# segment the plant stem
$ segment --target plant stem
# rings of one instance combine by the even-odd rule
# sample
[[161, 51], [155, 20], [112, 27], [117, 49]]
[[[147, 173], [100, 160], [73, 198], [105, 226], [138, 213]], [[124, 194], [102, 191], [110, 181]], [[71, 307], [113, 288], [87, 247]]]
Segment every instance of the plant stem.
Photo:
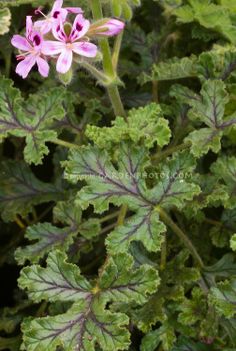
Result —
[[122, 103], [118, 89], [116, 86], [109, 86], [111, 87], [107, 87], [108, 94], [111, 102], [112, 104], [113, 109], [116, 116], [124, 117], [126, 120], [126, 114]]
[[98, 81], [99, 82], [104, 85], [108, 85], [110, 80], [109, 79], [105, 74], [97, 69], [97, 68], [85, 61], [80, 61], [80, 65], [92, 74]]
[[113, 51], [112, 60], [112, 65], [114, 70], [117, 71], [117, 69], [119, 57], [121, 46], [122, 41], [123, 37], [123, 32], [121, 32], [116, 38]]
[[184, 143], [177, 146], [171, 147], [167, 149], [162, 152], [156, 154], [152, 156], [152, 160], [156, 162], [156, 161], [160, 161], [164, 159], [175, 152], [184, 150], [189, 148], [191, 144], [189, 143]]
[[121, 211], [116, 211], [116, 212], [109, 214], [108, 215], [103, 217], [104, 218], [99, 219], [99, 222], [102, 223], [103, 223], [110, 220], [111, 219], [118, 217], [118, 216], [120, 212]]
[[51, 140], [51, 142], [57, 145], [63, 146], [69, 149], [80, 149], [80, 146], [66, 141], [59, 139], [55, 139]]
[[123, 205], [120, 210], [119, 213], [118, 219], [117, 222], [117, 226], [120, 226], [124, 224], [124, 221], [128, 210], [128, 206], [127, 205]]
[[[105, 38], [100, 38], [99, 42], [103, 56], [103, 67], [105, 75], [111, 78], [111, 82], [115, 80], [117, 76], [116, 67], [113, 66], [112, 57], [110, 47], [107, 39]], [[126, 114], [123, 106], [117, 86], [113, 83], [113, 85], [109, 86], [106, 87], [108, 92], [109, 97], [112, 104], [113, 109], [116, 116], [118, 116], [126, 118]], [[101, 5], [100, 0], [90, 0], [91, 7], [94, 19], [98, 20], [103, 18], [102, 6]]]
[[174, 233], [176, 234], [189, 250], [196, 261], [200, 267], [200, 268], [204, 268], [204, 266], [203, 262], [196, 249], [185, 233], [177, 226], [169, 216], [161, 207], [157, 206], [156, 205], [155, 210], [159, 213], [160, 217], [167, 226], [171, 228]]
[[160, 269], [162, 271], [164, 270], [166, 266], [167, 250], [167, 238], [166, 235], [162, 244], [161, 250], [161, 254]]

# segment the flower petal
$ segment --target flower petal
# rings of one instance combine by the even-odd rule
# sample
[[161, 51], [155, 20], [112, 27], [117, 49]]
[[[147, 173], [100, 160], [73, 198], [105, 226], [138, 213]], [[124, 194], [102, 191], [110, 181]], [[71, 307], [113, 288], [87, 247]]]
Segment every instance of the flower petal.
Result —
[[89, 29], [90, 25], [90, 22], [84, 18], [82, 14], [78, 14], [75, 19], [73, 25], [70, 36], [71, 41], [74, 41], [79, 39], [85, 35]]
[[29, 55], [17, 65], [16, 69], [16, 73], [22, 77], [24, 80], [27, 77], [30, 71], [36, 62], [36, 56], [34, 55]]
[[49, 66], [46, 60], [42, 59], [39, 55], [36, 60], [38, 68], [39, 73], [44, 77], [47, 77], [49, 73]]
[[64, 31], [64, 28], [62, 20], [60, 18], [60, 21], [55, 20], [52, 27], [52, 31], [53, 35], [57, 40], [66, 42], [67, 37]]
[[56, 41], [44, 41], [42, 45], [42, 49], [41, 52], [45, 55], [56, 55], [62, 52], [65, 48], [65, 43], [60, 42]]
[[26, 16], [26, 36], [29, 37], [33, 29], [33, 27], [32, 16]]
[[63, 50], [58, 59], [57, 62], [56, 68], [57, 72], [64, 74], [65, 73], [69, 70], [72, 64], [72, 60], [73, 56], [72, 50], [66, 49], [64, 50]]
[[43, 34], [47, 34], [52, 28], [52, 24], [50, 20], [48, 19], [44, 20], [41, 20], [37, 21], [34, 23], [34, 27], [38, 30]]
[[110, 19], [102, 25], [97, 27], [95, 33], [95, 35], [104, 36], [113, 36], [118, 34], [123, 30], [125, 25], [124, 22], [114, 19]]
[[11, 44], [15, 47], [23, 51], [30, 51], [28, 50], [32, 47], [31, 46], [27, 40], [27, 39], [19, 35], [14, 35], [11, 40]]
[[77, 7], [67, 7], [66, 10], [70, 13], [79, 14], [83, 14], [84, 12], [81, 8]]
[[61, 9], [63, 4], [63, 0], [56, 0], [54, 3], [53, 8], [52, 6], [52, 11], [50, 12], [53, 12]]
[[78, 54], [82, 56], [89, 57], [95, 57], [97, 54], [97, 46], [94, 44], [87, 42], [75, 42], [77, 43], [73, 43], [73, 51]]

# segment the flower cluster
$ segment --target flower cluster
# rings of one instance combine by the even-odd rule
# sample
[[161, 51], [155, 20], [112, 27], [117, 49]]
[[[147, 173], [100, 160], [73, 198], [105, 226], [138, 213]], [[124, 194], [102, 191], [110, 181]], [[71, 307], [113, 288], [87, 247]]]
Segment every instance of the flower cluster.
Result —
[[[62, 8], [63, 0], [56, 0], [49, 15], [44, 15], [39, 8], [35, 14], [41, 14], [44, 18], [33, 23], [31, 15], [26, 17], [26, 30], [25, 37], [18, 35], [14, 35], [11, 41], [13, 46], [20, 50], [20, 54], [17, 56], [17, 60], [20, 60], [16, 68], [16, 73], [25, 78], [36, 63], [39, 72], [43, 77], [47, 77], [49, 73], [49, 67], [48, 60], [51, 58], [57, 59], [56, 68], [57, 72], [64, 74], [69, 71], [76, 55], [78, 55], [89, 58], [93, 58], [97, 56], [98, 49], [96, 44], [91, 43], [91, 39], [95, 39], [102, 36], [106, 37], [115, 35], [124, 29], [124, 22], [114, 19], [104, 19], [95, 23], [91, 24], [89, 20], [85, 19], [81, 8], [73, 7]], [[76, 15], [72, 24], [69, 20], [72, 14]]]

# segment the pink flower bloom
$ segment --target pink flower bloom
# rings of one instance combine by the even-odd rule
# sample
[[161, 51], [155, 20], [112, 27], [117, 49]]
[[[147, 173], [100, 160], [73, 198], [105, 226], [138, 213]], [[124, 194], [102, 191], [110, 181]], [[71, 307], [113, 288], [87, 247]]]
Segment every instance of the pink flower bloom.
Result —
[[94, 35], [105, 36], [113, 36], [118, 34], [123, 30], [125, 25], [124, 22], [121, 21], [116, 19], [108, 19], [108, 20], [98, 25], [94, 24], [94, 29], [93, 27], [94, 33]]
[[90, 22], [84, 18], [82, 14], [78, 14], [75, 19], [69, 35], [66, 34], [64, 28], [63, 23], [61, 22], [54, 26], [52, 31], [54, 36], [58, 41], [43, 41], [42, 52], [46, 55], [56, 55], [60, 54], [58, 58], [56, 68], [58, 72], [63, 74], [69, 71], [72, 64], [73, 58], [73, 53], [83, 56], [88, 57], [95, 57], [97, 53], [97, 46], [87, 41], [82, 39], [89, 29], [90, 25]]
[[16, 66], [16, 73], [23, 77], [21, 78], [26, 78], [33, 66], [37, 63], [39, 73], [44, 77], [47, 77], [49, 72], [49, 66], [46, 60], [41, 57], [41, 49], [43, 40], [41, 34], [33, 28], [31, 16], [26, 16], [26, 37], [18, 35], [14, 35], [11, 41], [12, 45], [22, 51], [25, 52], [17, 56], [17, 59], [22, 61]]
[[42, 13], [40, 9], [36, 10], [36, 13], [38, 13], [42, 14], [45, 19], [41, 20], [35, 22], [35, 28], [39, 29], [43, 35], [51, 31], [55, 22], [59, 20], [63, 22], [65, 21], [67, 16], [68, 12], [73, 13], [83, 13], [83, 11], [79, 8], [62, 8], [63, 2], [63, 0], [56, 0], [53, 6], [51, 11], [47, 16]]

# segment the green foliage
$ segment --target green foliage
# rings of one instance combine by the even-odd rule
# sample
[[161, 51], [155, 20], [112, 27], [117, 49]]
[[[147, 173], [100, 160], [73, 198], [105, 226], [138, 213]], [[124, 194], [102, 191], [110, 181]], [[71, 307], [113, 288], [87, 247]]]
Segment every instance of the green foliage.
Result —
[[1, 78], [0, 83], [0, 135], [1, 139], [6, 138], [9, 134], [14, 136], [26, 138], [26, 146], [24, 150], [24, 154], [25, 160], [29, 163], [33, 163], [38, 164], [42, 163], [43, 156], [48, 154], [49, 150], [45, 143], [56, 138], [57, 134], [55, 131], [50, 128], [55, 120], [61, 120], [64, 116], [64, 111], [63, 107], [57, 104], [58, 100], [63, 98], [63, 88], [54, 89], [50, 92], [30, 96], [26, 103], [21, 96], [19, 90], [13, 87], [11, 81], [7, 79]]
[[228, 8], [226, 7], [214, 4], [213, 1], [199, 0], [189, 0], [187, 4], [180, 7], [174, 10], [174, 14], [176, 15], [179, 22], [184, 23], [195, 22], [193, 21], [199, 22], [200, 25], [206, 28], [214, 30], [218, 32], [227, 39], [231, 42], [235, 44], [236, 40], [236, 31], [234, 25], [233, 18]]
[[153, 103], [142, 108], [130, 110], [126, 121], [121, 117], [117, 117], [112, 123], [112, 127], [99, 128], [95, 126], [88, 126], [85, 134], [101, 148], [110, 147], [114, 144], [117, 144], [126, 139], [128, 140], [132, 140], [135, 144], [140, 142], [148, 148], [152, 148], [156, 142], [161, 147], [162, 147], [168, 144], [171, 136], [170, 130], [168, 126], [168, 121], [164, 119], [159, 105]]
[[2, 35], [8, 32], [9, 30], [11, 18], [11, 14], [8, 8], [2, 8], [4, 9], [0, 9], [0, 35]]
[[151, 251], [159, 251], [162, 241], [161, 233], [165, 232], [165, 226], [159, 219], [158, 213], [155, 209], [156, 206], [161, 206], [168, 209], [174, 206], [180, 208], [184, 206], [186, 200], [191, 200], [194, 194], [198, 194], [200, 190], [198, 186], [189, 182], [185, 175], [189, 173], [194, 169], [195, 165], [193, 158], [187, 153], [178, 154], [173, 159], [162, 166], [163, 175], [155, 171], [154, 176], [158, 179], [157, 183], [151, 190], [147, 188], [144, 180], [150, 176], [145, 170], [147, 165], [146, 154], [146, 149], [132, 147], [128, 144], [123, 144], [120, 148], [120, 152], [118, 162], [118, 171], [111, 162], [107, 153], [98, 149], [93, 147], [81, 148], [81, 151], [72, 151], [69, 156], [69, 160], [64, 162], [65, 170], [65, 177], [70, 181], [74, 183], [83, 178], [89, 185], [85, 187], [77, 194], [77, 201], [83, 208], [87, 208], [89, 204], [93, 205], [96, 212], [101, 213], [108, 209], [109, 203], [116, 205], [125, 204], [132, 210], [136, 211], [136, 214], [128, 219], [124, 226], [120, 226], [110, 234], [107, 240], [107, 244], [109, 252], [125, 252], [133, 240], [142, 241], [145, 247]]
[[155, 269], [145, 266], [133, 271], [133, 259], [126, 254], [110, 258], [101, 272], [94, 286], [87, 279], [80, 275], [80, 269], [75, 265], [65, 262], [67, 256], [58, 251], [49, 254], [46, 268], [34, 266], [24, 268], [19, 279], [19, 286], [28, 290], [29, 297], [36, 302], [46, 299], [51, 302], [58, 301], [74, 301], [72, 307], [64, 314], [25, 321], [23, 325], [24, 339], [24, 346], [29, 350], [41, 349], [46, 347], [50, 350], [56, 350], [58, 346], [62, 346], [68, 350], [78, 349], [83, 350], [94, 350], [95, 343], [99, 344], [103, 350], [112, 350], [125, 349], [129, 343], [129, 333], [126, 327], [128, 323], [128, 317], [124, 314], [111, 312], [105, 307], [109, 301], [120, 301], [129, 302], [134, 300], [140, 304], [146, 300], [146, 294], [155, 292], [158, 282], [158, 277]]
[[[0, 150], [0, 259], [2, 288], [0, 292], [0, 350], [21, 351], [138, 351], [234, 351], [236, 347], [235, 297], [236, 293], [236, 190], [235, 126], [236, 120], [236, 7], [231, 0], [106, 0], [82, 1], [64, 0], [63, 7], [81, 7], [86, 18], [93, 24], [92, 13], [108, 18], [112, 16], [125, 22], [124, 33], [116, 38], [103, 38], [93, 41], [100, 49], [96, 60], [84, 57], [73, 64], [70, 70], [71, 83], [64, 86], [55, 66], [57, 55], [48, 59], [51, 69], [47, 79], [41, 78], [36, 69], [23, 81], [15, 72], [17, 50], [10, 44], [13, 34], [25, 35], [25, 16], [33, 16], [33, 21], [42, 17], [34, 11], [40, 7], [48, 15], [53, 3], [47, 0], [0, 1]], [[93, 75], [98, 70], [100, 76], [106, 75], [107, 86], [99, 84]], [[73, 20], [75, 13], [67, 17]]]
[[42, 203], [59, 200], [63, 198], [62, 190], [53, 185], [54, 184], [45, 183], [37, 179], [28, 166], [24, 163], [19, 161], [15, 162], [9, 160], [9, 161], [2, 162], [0, 176], [0, 207], [3, 220], [13, 220], [17, 214], [24, 216], [31, 212], [33, 206]]
[[27, 239], [34, 243], [23, 248], [18, 248], [15, 253], [15, 258], [19, 264], [23, 264], [27, 260], [33, 263], [37, 262], [53, 249], [60, 248], [67, 251], [72, 243], [75, 236], [79, 233], [86, 238], [90, 239], [98, 234], [100, 229], [99, 221], [92, 218], [85, 222], [82, 222], [82, 210], [70, 202], [58, 202], [57, 206], [54, 209], [54, 221], [67, 224], [67, 227], [62, 228], [54, 226], [50, 223], [42, 223], [36, 224], [27, 228], [25, 235]]

